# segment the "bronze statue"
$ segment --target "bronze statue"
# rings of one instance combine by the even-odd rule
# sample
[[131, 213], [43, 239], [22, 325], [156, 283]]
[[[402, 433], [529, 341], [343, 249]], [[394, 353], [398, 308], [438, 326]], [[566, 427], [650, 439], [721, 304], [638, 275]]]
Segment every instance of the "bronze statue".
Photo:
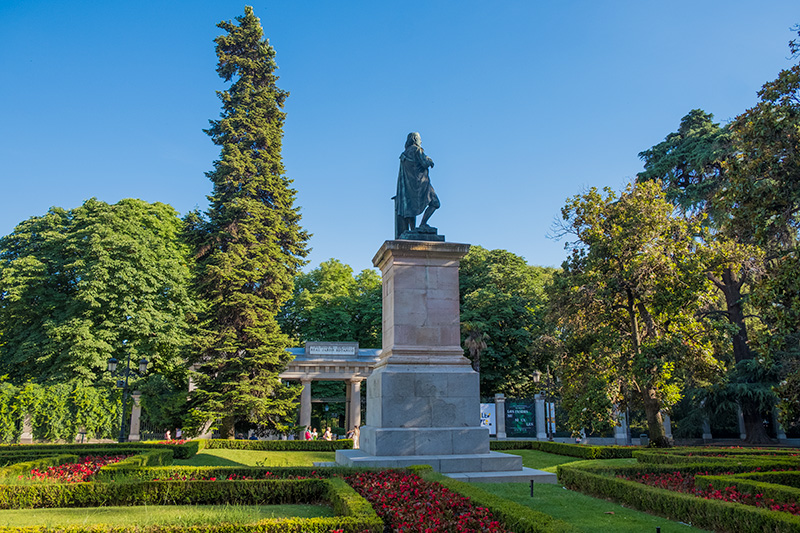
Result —
[[[394, 198], [396, 219], [395, 230], [395, 239], [400, 238], [405, 232], [428, 233], [436, 234], [436, 229], [428, 226], [427, 222], [434, 211], [440, 207], [440, 202], [429, 180], [428, 169], [434, 166], [433, 160], [425, 154], [421, 146], [421, 138], [419, 133], [413, 132], [408, 134], [404, 152], [400, 156], [400, 165], [397, 183], [397, 193]], [[416, 228], [416, 216], [424, 212], [420, 225]]]

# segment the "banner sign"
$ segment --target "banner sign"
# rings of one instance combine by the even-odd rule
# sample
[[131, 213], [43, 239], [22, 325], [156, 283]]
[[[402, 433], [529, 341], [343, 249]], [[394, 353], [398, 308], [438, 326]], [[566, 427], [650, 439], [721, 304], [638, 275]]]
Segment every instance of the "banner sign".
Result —
[[481, 403], [480, 405], [481, 427], [485, 427], [489, 429], [490, 435], [496, 435], [496, 426], [495, 422], [496, 412], [496, 408], [494, 403], [487, 404]]
[[507, 400], [505, 404], [505, 427], [507, 437], [523, 437], [536, 438], [535, 409], [535, 400], [526, 401], [522, 400], [509, 401]]

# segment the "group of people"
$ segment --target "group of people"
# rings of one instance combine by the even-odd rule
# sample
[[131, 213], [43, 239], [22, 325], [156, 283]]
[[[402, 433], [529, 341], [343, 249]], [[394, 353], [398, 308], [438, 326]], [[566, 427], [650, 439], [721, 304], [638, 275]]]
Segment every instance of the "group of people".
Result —
[[[360, 428], [357, 426], [347, 432], [347, 433], [345, 438], [353, 440], [353, 447], [358, 449], [358, 441], [360, 434]], [[304, 440], [316, 440], [320, 439], [317, 429], [310, 426], [306, 426], [303, 437]], [[331, 427], [327, 427], [325, 431], [321, 436], [321, 440], [332, 441], [334, 437], [331, 431]]]

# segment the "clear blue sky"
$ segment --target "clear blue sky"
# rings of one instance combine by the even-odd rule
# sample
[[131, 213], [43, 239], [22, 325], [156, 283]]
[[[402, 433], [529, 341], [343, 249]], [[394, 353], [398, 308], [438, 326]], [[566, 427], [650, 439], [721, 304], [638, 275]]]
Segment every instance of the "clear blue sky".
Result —
[[[382, 241], [393, 237], [392, 203], [400, 154], [409, 131], [420, 131], [426, 152], [437, 163], [430, 176], [443, 205], [430, 221], [451, 241], [508, 249], [535, 264], [558, 266], [565, 256], [562, 244], [546, 237], [565, 200], [591, 186], [620, 188], [643, 168], [637, 154], [663, 139], [690, 109], [702, 108], [724, 123], [754, 104], [758, 88], [790, 65], [787, 44], [800, 17], [797, 1], [513, 1], [344, 2], [287, 0], [251, 2], [277, 55], [281, 88], [289, 91], [283, 155], [288, 176], [294, 179], [306, 229], [313, 233], [309, 269], [333, 256], [358, 269], [368, 268]], [[212, 186], [205, 176], [219, 152], [202, 130], [221, 110], [215, 91], [225, 88], [215, 71], [214, 37], [220, 33], [215, 23], [242, 15], [245, 3], [229, 1], [166, 1], [0, 0], [0, 156], [0, 235], [9, 234], [20, 220], [45, 213], [50, 206], [75, 207], [91, 196], [110, 203], [129, 196], [171, 204], [182, 214], [196, 207], [204, 209]]]

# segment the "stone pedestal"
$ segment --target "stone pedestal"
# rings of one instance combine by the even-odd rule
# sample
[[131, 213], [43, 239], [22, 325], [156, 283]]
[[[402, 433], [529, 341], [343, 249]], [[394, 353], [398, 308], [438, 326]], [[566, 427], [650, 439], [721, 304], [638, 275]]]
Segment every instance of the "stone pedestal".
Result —
[[396, 240], [385, 242], [373, 260], [373, 264], [381, 269], [383, 278], [383, 347], [379, 362], [367, 382], [367, 422], [361, 429], [360, 450], [340, 450], [336, 452], [336, 462], [350, 466], [400, 467], [416, 464], [429, 464], [441, 472], [471, 472], [522, 471], [521, 458], [489, 451], [489, 430], [480, 427], [479, 375], [473, 370], [460, 345], [458, 270], [460, 260], [468, 251], [470, 245], [438, 242]]
[[141, 410], [141, 391], [134, 391], [132, 394], [133, 405], [131, 410], [130, 427], [128, 441], [132, 442], [136, 442], [140, 441]]

